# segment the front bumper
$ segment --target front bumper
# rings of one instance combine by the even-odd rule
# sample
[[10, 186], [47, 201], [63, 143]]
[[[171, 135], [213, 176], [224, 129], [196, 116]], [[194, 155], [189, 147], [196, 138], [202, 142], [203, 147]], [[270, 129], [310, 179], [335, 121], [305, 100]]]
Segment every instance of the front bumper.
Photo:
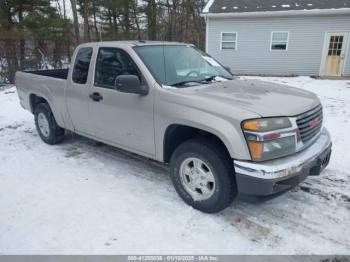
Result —
[[241, 195], [260, 196], [270, 196], [277, 195], [291, 189], [306, 179], [307, 176], [318, 176], [324, 168], [328, 165], [330, 158], [332, 145], [330, 136], [328, 131], [324, 128], [319, 137], [310, 147], [294, 155], [270, 161], [266, 161], [261, 163], [245, 161], [240, 161], [234, 160], [234, 166], [236, 174], [236, 179], [238, 190]]

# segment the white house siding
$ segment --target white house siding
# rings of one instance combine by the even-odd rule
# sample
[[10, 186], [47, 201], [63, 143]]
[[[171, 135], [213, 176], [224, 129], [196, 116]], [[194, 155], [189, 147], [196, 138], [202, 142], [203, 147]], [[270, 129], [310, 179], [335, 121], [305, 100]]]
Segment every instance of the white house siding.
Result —
[[[207, 33], [207, 52], [218, 60], [223, 64], [230, 67], [235, 74], [257, 74], [280, 75], [289, 75], [293, 74], [302, 75], [319, 75], [325, 36], [325, 32], [350, 32], [350, 16], [338, 16], [306, 17], [243, 18], [209, 18]], [[289, 36], [288, 51], [276, 50], [270, 51], [271, 31], [289, 31]], [[221, 44], [221, 32], [238, 32], [238, 47], [237, 51], [229, 50], [220, 50]], [[348, 48], [344, 73], [346, 75], [350, 75], [350, 48]]]

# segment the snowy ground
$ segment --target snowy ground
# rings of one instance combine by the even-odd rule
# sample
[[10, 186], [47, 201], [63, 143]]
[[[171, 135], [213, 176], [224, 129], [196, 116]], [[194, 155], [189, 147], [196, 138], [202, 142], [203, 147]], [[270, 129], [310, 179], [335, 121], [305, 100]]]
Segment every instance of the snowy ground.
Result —
[[349, 156], [350, 140], [350, 81], [318, 80], [305, 77], [293, 78], [264, 78], [264, 80], [292, 85], [318, 93], [324, 105], [326, 124], [332, 135], [334, 144], [333, 155], [330, 165], [320, 177], [309, 178], [299, 187], [276, 199], [258, 205], [236, 202], [221, 214], [209, 215], [201, 213], [185, 205], [174, 190], [166, 170], [163, 166], [78, 136], [68, 136], [63, 144], [56, 146], [48, 146], [39, 139], [34, 126], [33, 117], [19, 106], [15, 88], [0, 90], [0, 254], [116, 254], [155, 253], [266, 254], [350, 254], [350, 160]]

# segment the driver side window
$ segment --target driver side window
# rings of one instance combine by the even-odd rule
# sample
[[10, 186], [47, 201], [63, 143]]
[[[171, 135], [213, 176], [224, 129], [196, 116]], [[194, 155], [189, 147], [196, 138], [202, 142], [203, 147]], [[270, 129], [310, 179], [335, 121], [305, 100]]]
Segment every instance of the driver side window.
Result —
[[95, 86], [97, 86], [111, 89], [115, 89], [115, 80], [117, 76], [124, 75], [134, 75], [138, 76], [141, 81], [140, 73], [136, 65], [128, 54], [123, 50], [116, 48], [104, 47], [106, 48], [100, 48], [97, 58], [95, 76]]

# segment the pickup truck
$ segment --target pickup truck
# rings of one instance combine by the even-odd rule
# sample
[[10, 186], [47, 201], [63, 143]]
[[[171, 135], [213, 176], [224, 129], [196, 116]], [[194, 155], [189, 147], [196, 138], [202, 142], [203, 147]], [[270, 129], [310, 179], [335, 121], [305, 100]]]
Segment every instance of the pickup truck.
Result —
[[16, 72], [16, 85], [21, 106], [34, 114], [37, 131], [44, 142], [53, 145], [64, 141], [65, 130], [132, 152], [168, 165], [172, 181], [177, 192], [186, 203], [203, 212], [212, 213], [221, 211], [239, 196], [260, 199], [268, 199], [291, 189], [310, 176], [317, 176], [329, 163], [332, 143], [328, 131], [324, 128], [322, 106], [316, 94], [303, 90], [256, 80], [246, 80], [235, 77], [223, 65], [191, 44], [168, 42], [122, 41], [113, 42], [86, 43], [77, 47], [69, 70], [53, 70]]

